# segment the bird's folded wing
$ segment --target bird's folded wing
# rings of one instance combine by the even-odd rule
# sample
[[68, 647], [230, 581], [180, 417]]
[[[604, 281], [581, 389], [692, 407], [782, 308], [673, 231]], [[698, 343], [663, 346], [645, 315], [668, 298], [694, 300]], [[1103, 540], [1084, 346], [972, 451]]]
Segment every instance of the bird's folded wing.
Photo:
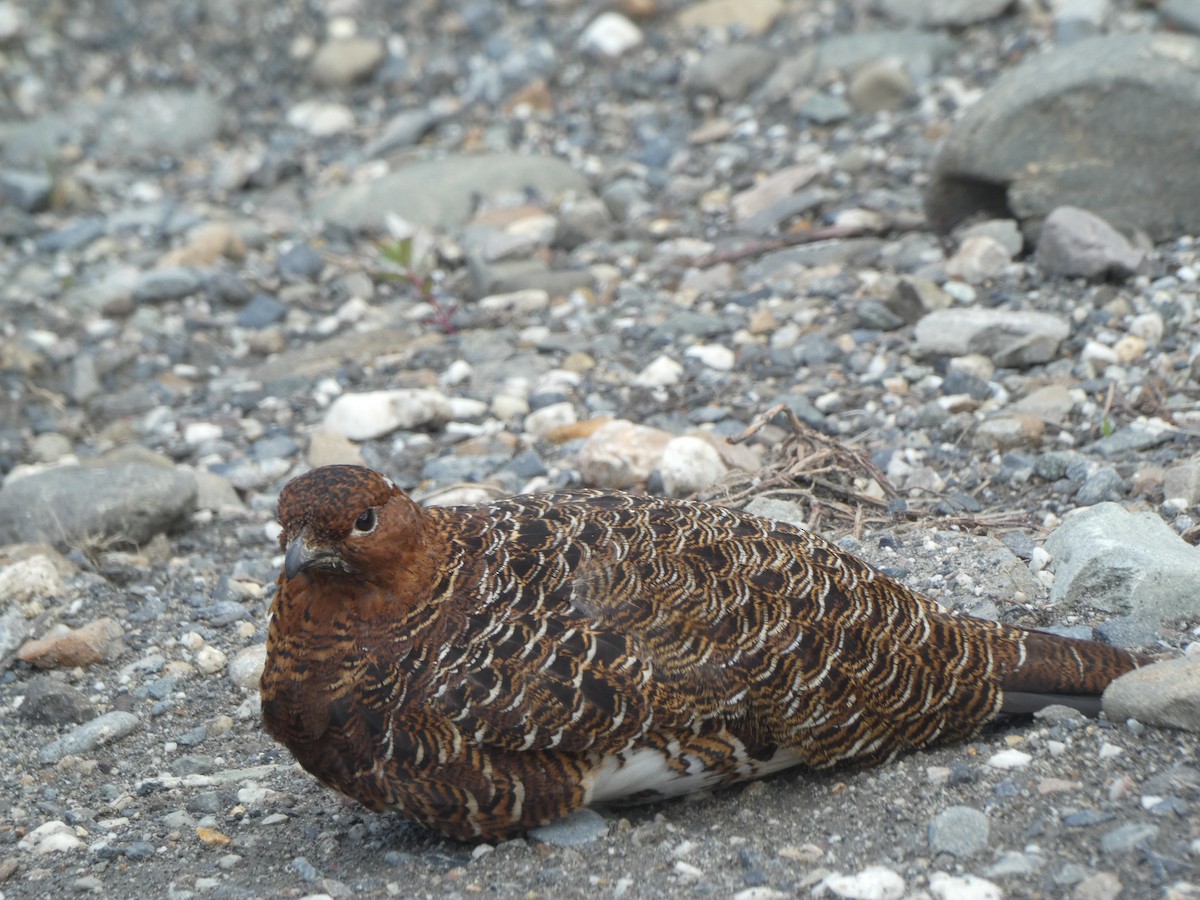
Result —
[[461, 657], [443, 671], [433, 695], [436, 704], [464, 735], [486, 745], [509, 750], [611, 751], [621, 748], [650, 725], [647, 666], [639, 659], [626, 638], [592, 629], [581, 621], [562, 629], [560, 622], [534, 632], [531, 625], [519, 628], [521, 651], [503, 656], [496, 647], [477, 642], [464, 648]]

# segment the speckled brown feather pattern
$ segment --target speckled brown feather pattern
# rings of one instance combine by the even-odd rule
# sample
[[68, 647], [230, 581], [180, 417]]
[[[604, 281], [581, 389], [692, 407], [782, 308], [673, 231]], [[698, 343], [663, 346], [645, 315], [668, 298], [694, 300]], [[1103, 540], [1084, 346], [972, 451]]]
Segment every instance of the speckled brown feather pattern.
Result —
[[903, 751], [967, 737], [1000, 712], [1006, 689], [1027, 694], [1098, 696], [1111, 679], [1137, 665], [1125, 651], [954, 615], [812, 534], [775, 522], [703, 504], [588, 492], [524, 496], [472, 508], [422, 509], [379, 474], [353, 466], [319, 468], [293, 481], [280, 497], [281, 540], [294, 571], [281, 573], [272, 611], [262, 688], [264, 725], [318, 780], [376, 809], [393, 808], [437, 831], [462, 839], [501, 840], [593, 802], [654, 798], [762, 775], [790, 765], [877, 764]]

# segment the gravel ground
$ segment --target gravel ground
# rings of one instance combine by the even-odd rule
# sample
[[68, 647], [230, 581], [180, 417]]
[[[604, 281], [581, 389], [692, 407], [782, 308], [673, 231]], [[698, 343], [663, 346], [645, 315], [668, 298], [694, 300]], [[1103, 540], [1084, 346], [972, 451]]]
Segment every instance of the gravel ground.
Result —
[[[1176, 656], [1195, 654], [1200, 410], [1197, 242], [1179, 224], [1108, 213], [1109, 224], [992, 208], [973, 231], [933, 232], [921, 198], [939, 176], [938, 146], [1003, 73], [1053, 50], [1108, 35], [1187, 35], [1200, 18], [1188, 4], [952, 4], [912, 26], [924, 4], [560, 2], [139, 2], [51, 0], [28, 7], [0, 0], [0, 544], [0, 897], [579, 896], [1187, 898], [1200, 895], [1200, 771], [1195, 713], [1178, 713], [1178, 729], [1049, 713], [869, 772], [796, 773], [660, 806], [613, 810], [496, 847], [459, 845], [324, 792], [260, 731], [255, 683], [279, 556], [273, 510], [281, 485], [311, 464], [365, 461], [433, 503], [583, 484], [705, 496], [802, 521], [953, 608]], [[1072, 591], [1043, 544], [1075, 510], [1113, 516], [1109, 503], [1151, 515], [1110, 529], [1137, 573]], [[1146, 153], [1170, 147], [1172, 121], [1139, 122]], [[1059, 562], [1098, 542], [1062, 539]], [[1154, 585], [1145, 607], [1127, 601], [1141, 583]], [[1095, 191], [1130, 180], [1114, 170]]]

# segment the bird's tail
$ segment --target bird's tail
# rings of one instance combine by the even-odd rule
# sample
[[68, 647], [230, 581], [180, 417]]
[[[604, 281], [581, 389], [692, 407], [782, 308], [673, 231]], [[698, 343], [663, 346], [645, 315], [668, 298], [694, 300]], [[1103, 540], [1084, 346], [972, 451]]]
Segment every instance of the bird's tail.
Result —
[[1101, 696], [1109, 683], [1121, 675], [1152, 661], [1149, 657], [1138, 655], [1116, 647], [1091, 641], [1064, 637], [1041, 631], [1027, 631], [1022, 640], [1023, 654], [1021, 659], [1002, 679], [1003, 698], [1000, 713], [1031, 713], [1051, 705], [1066, 705], [1092, 717], [1098, 715], [1101, 708]]

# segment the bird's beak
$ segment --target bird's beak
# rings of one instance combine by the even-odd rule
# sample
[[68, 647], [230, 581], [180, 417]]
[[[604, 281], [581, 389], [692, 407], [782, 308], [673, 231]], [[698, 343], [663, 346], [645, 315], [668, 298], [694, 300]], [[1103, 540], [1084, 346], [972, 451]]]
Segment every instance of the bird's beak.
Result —
[[307, 570], [318, 567], [332, 569], [345, 568], [345, 563], [334, 551], [309, 545], [307, 529], [305, 529], [289, 544], [286, 550], [284, 562], [284, 573], [286, 578], [290, 579]]
[[302, 533], [288, 545], [285, 556], [284, 567], [285, 576], [289, 579], [293, 578], [314, 563], [315, 557], [305, 541], [305, 537]]

